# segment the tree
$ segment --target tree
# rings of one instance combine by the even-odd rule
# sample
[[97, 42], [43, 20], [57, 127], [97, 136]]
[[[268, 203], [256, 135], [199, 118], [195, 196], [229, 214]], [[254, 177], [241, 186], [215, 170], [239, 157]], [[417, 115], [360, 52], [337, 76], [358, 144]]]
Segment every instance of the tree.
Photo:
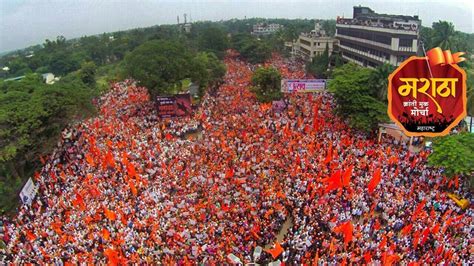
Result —
[[265, 42], [261, 40], [255, 38], [248, 34], [235, 34], [232, 39], [232, 44], [233, 48], [240, 52], [241, 56], [253, 64], [262, 63], [269, 59], [271, 55], [271, 49], [269, 45]]
[[350, 126], [365, 131], [370, 131], [377, 127], [378, 122], [383, 122], [389, 120], [386, 113], [387, 107], [383, 102], [379, 101], [373, 97], [371, 88], [367, 85], [370, 81], [371, 69], [363, 68], [353, 63], [348, 63], [334, 70], [333, 74], [333, 78], [329, 84], [329, 90], [333, 93], [338, 105], [336, 112], [343, 117], [348, 118]]
[[198, 46], [201, 51], [205, 51], [212, 52], [220, 57], [224, 55], [225, 50], [229, 47], [229, 41], [226, 32], [220, 28], [215, 26], [209, 26], [200, 31], [198, 37]]
[[[22, 184], [17, 180], [22, 180], [31, 175], [40, 154], [50, 153], [56, 144], [61, 131], [67, 124], [92, 114], [94, 110], [91, 99], [94, 95], [93, 91], [87, 88], [78, 77], [68, 76], [53, 85], [45, 85], [40, 76], [36, 74], [19, 81], [2, 84], [2, 91], [0, 95], [0, 191], [4, 190], [1, 185]], [[15, 187], [4, 193], [12, 193], [17, 192]], [[6, 207], [5, 202], [0, 202], [0, 208]]]
[[255, 72], [252, 77], [252, 82], [253, 86], [252, 91], [256, 93], [257, 100], [261, 102], [269, 102], [281, 99], [282, 95], [281, 90], [281, 74], [275, 68], [269, 67], [259, 67]]
[[463, 175], [470, 176], [470, 180], [467, 180], [473, 184], [474, 178], [474, 156], [474, 135], [469, 133], [463, 133], [437, 138], [434, 140], [432, 145], [433, 151], [428, 158], [428, 162], [430, 165], [443, 168], [446, 175], [450, 177], [457, 175]]
[[328, 46], [326, 45], [325, 51], [320, 55], [316, 55], [308, 65], [307, 63], [306, 70], [307, 72], [318, 78], [323, 78], [321, 79], [327, 78], [328, 74], [329, 61], [329, 57]]
[[371, 86], [373, 90], [373, 96], [377, 98], [380, 101], [387, 103], [388, 101], [387, 95], [388, 91], [388, 77], [395, 69], [393, 66], [387, 63], [383, 63], [385, 64], [379, 66], [375, 69], [371, 71], [370, 79], [369, 83]]
[[325, 31], [328, 36], [334, 36], [336, 31], [336, 20], [332, 19], [328, 19], [330, 20], [326, 20], [322, 21], [322, 25], [321, 25], [323, 30]]
[[81, 64], [81, 68], [79, 73], [80, 77], [80, 78], [84, 84], [85, 84], [92, 87], [95, 86], [95, 76], [97, 68], [96, 64], [92, 61], [88, 61], [90, 62], [84, 62]]
[[444, 21], [440, 21], [438, 22], [434, 22], [432, 28], [433, 28], [433, 32], [431, 42], [430, 41], [431, 46], [435, 47], [439, 47], [443, 49], [444, 50], [455, 49], [455, 32], [454, 25], [450, 22]]
[[153, 95], [166, 94], [173, 94], [175, 85], [180, 85], [181, 81], [189, 76], [192, 57], [189, 51], [178, 42], [158, 40], [155, 40], [146, 42], [138, 47], [125, 57], [125, 74], [139, 81], [140, 84], [148, 88]]
[[193, 71], [191, 71], [190, 76], [191, 80], [199, 85], [200, 95], [204, 95], [204, 89], [209, 86], [213, 86], [219, 82], [224, 77], [226, 70], [225, 66], [217, 57], [214, 53], [205, 52], [201, 52], [194, 57], [192, 61], [192, 67]]

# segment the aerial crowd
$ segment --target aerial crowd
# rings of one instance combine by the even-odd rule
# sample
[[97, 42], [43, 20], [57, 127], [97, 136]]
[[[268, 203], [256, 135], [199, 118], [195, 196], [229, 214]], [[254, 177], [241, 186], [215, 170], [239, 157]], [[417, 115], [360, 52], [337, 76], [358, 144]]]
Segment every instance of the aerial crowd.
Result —
[[[129, 80], [111, 84], [111, 90], [97, 100], [99, 116], [72, 125], [66, 129], [54, 152], [46, 159], [43, 168], [33, 177], [40, 190], [31, 205], [24, 204], [13, 219], [4, 221], [4, 240], [7, 246], [2, 260], [16, 264], [121, 264], [218, 265], [236, 262], [265, 264], [278, 260], [290, 265], [353, 264], [411, 265], [472, 262], [474, 251], [473, 212], [471, 208], [463, 210], [447, 197], [447, 191], [469, 199], [473, 198], [459, 178], [449, 179], [442, 174], [442, 170], [426, 166], [427, 151], [411, 152], [404, 143], [384, 135], [379, 143], [376, 137], [350, 129], [342, 119], [334, 114], [335, 102], [329, 92], [290, 94], [284, 96], [285, 108], [281, 110], [257, 102], [254, 94], [249, 89], [253, 66], [240, 59], [235, 52], [229, 52], [224, 60], [228, 70], [223, 83], [215, 92], [206, 94], [192, 117], [160, 119], [146, 89]], [[303, 64], [275, 55], [264, 65], [276, 67], [285, 78], [306, 78]], [[187, 131], [199, 131], [199, 137], [186, 138]], [[280, 232], [284, 223], [291, 224], [285, 232]], [[262, 254], [254, 254], [257, 247], [263, 247]]]

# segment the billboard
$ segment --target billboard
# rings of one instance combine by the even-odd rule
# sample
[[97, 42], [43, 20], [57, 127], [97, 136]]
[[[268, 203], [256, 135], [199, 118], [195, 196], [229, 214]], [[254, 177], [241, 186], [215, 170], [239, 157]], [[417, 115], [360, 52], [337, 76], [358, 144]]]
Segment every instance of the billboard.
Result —
[[281, 82], [281, 91], [289, 93], [294, 92], [316, 92], [321, 91], [326, 89], [327, 79], [282, 79]]
[[179, 94], [175, 95], [176, 109], [176, 116], [181, 116], [192, 115], [191, 97], [189, 93], [187, 94]]
[[37, 184], [36, 186], [31, 178], [29, 178], [27, 182], [22, 189], [20, 193], [20, 197], [23, 203], [24, 204], [31, 205], [31, 203], [35, 196], [38, 190]]
[[192, 115], [191, 97], [189, 93], [187, 94], [179, 94], [172, 96], [158, 96], [156, 99], [156, 103], [158, 114], [161, 118], [167, 118], [179, 116]]

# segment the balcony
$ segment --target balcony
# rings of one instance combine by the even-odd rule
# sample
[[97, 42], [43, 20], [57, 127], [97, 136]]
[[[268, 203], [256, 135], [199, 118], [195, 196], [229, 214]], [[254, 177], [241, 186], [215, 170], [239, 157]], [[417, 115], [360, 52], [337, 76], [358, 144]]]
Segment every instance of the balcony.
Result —
[[379, 62], [380, 63], [389, 63], [390, 65], [390, 60], [388, 60], [385, 58], [374, 55], [367, 52], [365, 52], [352, 48], [343, 45], [339, 45], [339, 47], [345, 50], [361, 55], [375, 60]]
[[336, 23], [336, 27], [354, 29], [358, 29], [371, 31], [375, 31], [388, 33], [395, 34], [401, 34], [417, 36], [418, 34], [418, 30], [404, 29], [406, 28], [398, 27], [400, 28], [387, 27], [370, 25], [358, 24], [351, 24], [347, 22], [345, 23]]
[[368, 44], [383, 48], [391, 50], [391, 46], [389, 45], [378, 42], [368, 40], [360, 38], [353, 37], [344, 35], [336, 34], [336, 37], [354, 41]]

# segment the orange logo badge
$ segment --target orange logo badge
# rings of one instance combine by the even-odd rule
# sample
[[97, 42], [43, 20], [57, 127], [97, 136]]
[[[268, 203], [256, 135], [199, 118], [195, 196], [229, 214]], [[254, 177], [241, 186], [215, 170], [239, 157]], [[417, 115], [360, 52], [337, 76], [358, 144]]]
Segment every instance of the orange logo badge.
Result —
[[405, 61], [389, 76], [388, 97], [388, 114], [391, 119], [402, 128], [406, 136], [444, 136], [466, 116], [466, 72], [456, 64], [465, 60], [460, 56], [464, 53], [451, 54], [449, 50], [443, 52], [439, 47], [429, 50], [426, 57], [411, 57]]

